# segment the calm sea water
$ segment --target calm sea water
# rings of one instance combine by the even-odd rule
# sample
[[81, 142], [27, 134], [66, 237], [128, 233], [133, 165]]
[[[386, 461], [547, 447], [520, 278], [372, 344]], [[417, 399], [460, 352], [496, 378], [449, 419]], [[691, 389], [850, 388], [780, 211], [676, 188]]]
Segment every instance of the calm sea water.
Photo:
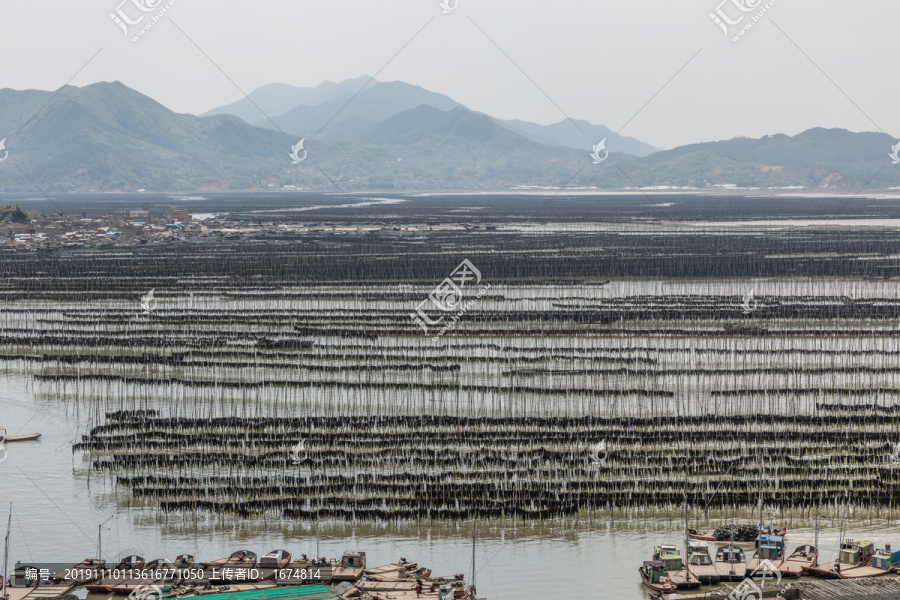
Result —
[[[81, 454], [72, 454], [71, 445], [88, 428], [74, 405], [35, 393], [27, 378], [14, 374], [0, 377], [0, 422], [11, 434], [43, 432], [41, 441], [8, 445], [8, 458], [0, 464], [0, 510], [4, 523], [10, 501], [13, 506], [10, 562], [76, 562], [97, 552], [98, 526], [103, 522], [103, 556], [110, 560], [127, 553], [138, 553], [149, 559], [191, 552], [201, 560], [220, 558], [245, 547], [259, 553], [282, 547], [296, 554], [315, 554], [316, 531], [309, 523], [277, 520], [232, 521], [212, 519], [195, 522], [190, 517], [158, 515], [156, 511], [129, 504], [125, 494], [116, 494], [108, 480], [93, 474], [90, 482], [83, 472]], [[644, 600], [650, 596], [641, 585], [636, 571], [656, 543], [680, 543], [681, 514], [650, 516], [612, 516], [531, 523], [511, 520], [480, 522], [475, 546], [479, 595], [494, 600], [534, 600], [552, 598], [608, 598]], [[406, 524], [329, 523], [320, 527], [319, 553], [334, 558], [346, 550], [366, 550], [370, 566], [392, 562], [402, 556], [434, 569], [435, 574], [449, 575], [469, 571], [472, 550], [471, 523], [422, 523]], [[900, 543], [900, 526], [852, 514], [848, 533], [883, 543]], [[839, 522], [823, 518], [820, 546], [826, 559], [834, 556], [839, 534]], [[790, 522], [789, 547], [812, 540], [813, 534], [807, 523]], [[751, 521], [750, 515], [738, 515], [738, 520]]]

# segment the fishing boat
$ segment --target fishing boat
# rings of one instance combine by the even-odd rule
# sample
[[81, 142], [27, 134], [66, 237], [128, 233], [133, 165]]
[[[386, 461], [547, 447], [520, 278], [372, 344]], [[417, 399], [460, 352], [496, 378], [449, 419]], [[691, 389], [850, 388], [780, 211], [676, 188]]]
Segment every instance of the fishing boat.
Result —
[[842, 579], [852, 579], [866, 577], [875, 577], [884, 575], [894, 570], [891, 568], [896, 564], [900, 564], [900, 550], [895, 550], [889, 545], [884, 546], [886, 547], [876, 551], [867, 565], [862, 565], [844, 570], [840, 574]]
[[817, 566], [818, 555], [819, 551], [814, 545], [806, 544], [798, 547], [787, 557], [777, 567], [782, 576], [793, 577], [798, 577], [803, 574], [804, 567], [813, 567]]
[[273, 550], [260, 558], [258, 567], [264, 569], [278, 569], [283, 568], [291, 562], [292, 556], [287, 550]]
[[233, 553], [228, 557], [200, 564], [205, 568], [240, 567], [251, 568], [256, 566], [257, 557], [256, 553], [245, 550], [240, 550]]
[[872, 542], [850, 539], [846, 539], [841, 544], [839, 558], [832, 563], [824, 565], [804, 567], [803, 570], [805, 574], [831, 579], [839, 579], [846, 578], [843, 573], [857, 567], [868, 566], [874, 553], [874, 546]]
[[747, 564], [747, 572], [750, 577], [753, 577], [760, 565], [765, 565], [766, 572], [770, 572], [784, 560], [785, 545], [783, 537], [774, 535], [761, 534], [754, 543], [756, 550]]
[[747, 571], [745, 554], [743, 549], [730, 543], [730, 544], [719, 548], [716, 553], [715, 566], [716, 570], [722, 581], [734, 582], [735, 581], [741, 581], [746, 578]]
[[669, 579], [676, 589], [693, 589], [699, 587], [701, 582], [688, 571], [683, 565], [680, 549], [674, 545], [662, 545], [654, 547], [654, 552], [652, 558], [652, 562], [659, 562], [663, 563], [668, 574]]
[[264, 581], [276, 578], [280, 570], [284, 569], [291, 563], [292, 557], [290, 553], [286, 550], [274, 550], [260, 557], [259, 564], [259, 580]]
[[93, 593], [106, 594], [112, 593], [114, 588], [121, 586], [131, 579], [130, 575], [136, 570], [143, 568], [145, 562], [144, 558], [137, 555], [129, 555], [120, 560], [118, 564], [111, 569], [107, 569], [107, 576], [95, 583], [85, 586], [87, 590]]
[[[7, 582], [8, 586], [14, 588], [44, 587], [50, 585], [54, 585], [54, 582], [47, 576], [41, 577], [39, 567], [33, 565], [21, 564], [17, 562]], [[69, 585], [74, 588], [74, 583]]]
[[37, 433], [22, 435], [5, 437], [5, 430], [1, 430], [4, 432], [0, 436], [0, 442], [8, 443], [13, 442], [30, 441], [39, 439], [42, 435], [41, 433]]
[[687, 567], [693, 576], [697, 578], [702, 584], [713, 585], [719, 583], [720, 577], [716, 569], [709, 552], [709, 546], [707, 542], [698, 540], [687, 540], [688, 563]]
[[95, 559], [86, 559], [61, 572], [50, 575], [50, 580], [57, 583], [67, 583], [71, 582], [74, 585], [83, 585], [95, 581], [100, 578], [101, 570], [105, 567], [106, 561]]
[[143, 566], [139, 571], [148, 576], [133, 578], [110, 588], [111, 594], [127, 596], [146, 586], [157, 586], [166, 594], [173, 585], [180, 583], [182, 578], [180, 570], [176, 569], [174, 563], [165, 559], [154, 559]]
[[[711, 542], [720, 541], [727, 541], [728, 537], [719, 538], [715, 536], [715, 531], [688, 529], [688, 538], [694, 540]], [[776, 535], [782, 537], [786, 536], [787, 532], [786, 527], [775, 531], [765, 527], [761, 529], [764, 533]]]
[[194, 563], [194, 556], [187, 554], [183, 554], [177, 556], [174, 562], [175, 569], [183, 569], [193, 567]]
[[640, 576], [643, 584], [655, 592], [670, 593], [675, 591], [675, 587], [669, 579], [664, 563], [657, 561], [644, 561], [642, 566], [639, 569]]
[[[345, 552], [342, 557], [339, 565], [333, 571], [332, 577], [335, 582], [345, 581], [354, 582], [360, 578], [366, 568], [366, 552]], [[432, 574], [428, 571], [428, 577]]]

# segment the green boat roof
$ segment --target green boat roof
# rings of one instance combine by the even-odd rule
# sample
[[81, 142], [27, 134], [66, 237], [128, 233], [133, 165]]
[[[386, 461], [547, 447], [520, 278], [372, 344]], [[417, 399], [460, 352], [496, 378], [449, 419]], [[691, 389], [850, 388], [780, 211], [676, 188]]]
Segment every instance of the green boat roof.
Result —
[[263, 600], [303, 598], [305, 600], [335, 600], [339, 597], [329, 588], [323, 585], [302, 585], [300, 586], [282, 586], [258, 590], [244, 591], [229, 593], [213, 594], [202, 596], [203, 600]]

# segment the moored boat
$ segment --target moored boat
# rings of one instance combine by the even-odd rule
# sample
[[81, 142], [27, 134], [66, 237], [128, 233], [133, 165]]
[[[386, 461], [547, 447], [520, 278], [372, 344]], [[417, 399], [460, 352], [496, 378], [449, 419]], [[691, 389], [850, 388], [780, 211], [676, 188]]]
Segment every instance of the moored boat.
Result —
[[[832, 563], [816, 566], [810, 566], [802, 568], [805, 574], [831, 579], [845, 579], [844, 572], [863, 566], [868, 566], [874, 553], [874, 546], [872, 542], [850, 539], [846, 539], [841, 545], [839, 558]], [[859, 570], [856, 575], [860, 574]]]
[[[727, 541], [731, 538], [727, 533], [723, 533], [717, 536], [716, 531], [688, 529], [687, 532], [689, 539], [712, 542], [721, 541]], [[784, 537], [787, 533], [787, 528], [783, 528], [778, 530], [773, 530], [768, 527], [761, 528], [762, 533]], [[748, 543], [753, 541], [752, 537], [742, 541]], [[742, 539], [736, 539], [733, 541], [740, 543]]]
[[256, 553], [246, 550], [240, 550], [233, 553], [229, 556], [225, 558], [203, 563], [201, 563], [204, 568], [238, 567], [251, 568], [256, 566], [257, 557]]
[[669, 579], [664, 563], [657, 561], [645, 561], [639, 569], [640, 576], [643, 584], [649, 588], [657, 592], [668, 593], [674, 592], [675, 587]]
[[755, 543], [756, 550], [747, 564], [747, 570], [748, 576], [753, 577], [760, 565], [765, 564], [767, 572], [771, 572], [775, 566], [780, 564], [784, 558], [784, 553], [785, 549], [784, 538], [780, 536], [765, 534], [761, 534], [757, 539]]
[[292, 558], [291, 554], [286, 550], [274, 550], [260, 557], [259, 566], [260, 568], [271, 569], [279, 569], [284, 567], [290, 563]]
[[194, 563], [194, 556], [187, 554], [182, 554], [177, 556], [174, 562], [175, 569], [183, 569], [193, 567]]
[[692, 575], [683, 565], [680, 549], [674, 545], [661, 545], [654, 547], [654, 552], [652, 558], [653, 562], [660, 562], [664, 565], [671, 583], [678, 589], [693, 589], [700, 586], [700, 580]]
[[85, 586], [87, 590], [93, 593], [106, 594], [113, 593], [113, 589], [124, 584], [131, 579], [134, 571], [143, 568], [145, 562], [144, 558], [137, 555], [129, 555], [120, 560], [116, 566], [106, 571], [107, 576], [95, 583]]
[[50, 580], [57, 583], [72, 583], [76, 585], [83, 585], [95, 581], [100, 578], [101, 570], [105, 567], [106, 561], [95, 559], [86, 559], [62, 572], [50, 575]]
[[176, 585], [182, 581], [181, 571], [175, 567], [174, 563], [165, 559], [154, 559], [139, 569], [140, 573], [145, 576], [134, 578], [112, 587], [110, 591], [116, 595], [129, 595], [146, 586], [155, 586], [167, 592], [171, 586]]
[[258, 580], [265, 581], [275, 579], [280, 575], [283, 575], [282, 571], [291, 563], [292, 557], [288, 550], [274, 550], [260, 557], [258, 567]]
[[[361, 576], [366, 568], [366, 552], [345, 552], [342, 557], [339, 565], [334, 568], [332, 577], [335, 582], [344, 581], [354, 582]], [[426, 577], [431, 575], [429, 570]]]
[[698, 540], [687, 540], [687, 550], [688, 556], [687, 567], [692, 574], [702, 583], [709, 585], [717, 584], [721, 579], [716, 569], [709, 552], [709, 546], [707, 542]]
[[793, 577], [798, 577], [803, 574], [804, 567], [815, 567], [817, 563], [819, 551], [814, 545], [806, 544], [798, 547], [787, 557], [777, 567], [782, 576]]
[[744, 580], [747, 573], [745, 553], [743, 549], [732, 544], [718, 548], [716, 555], [715, 562], [716, 570], [722, 581], [726, 581], [731, 582]]
[[841, 579], [852, 579], [866, 577], [875, 577], [887, 574], [892, 571], [894, 565], [900, 563], [900, 550], [894, 550], [889, 544], [884, 548], [877, 550], [870, 560], [869, 564], [852, 567], [841, 572]]
[[30, 441], [39, 439], [43, 435], [40, 433], [29, 434], [23, 435], [7, 437], [1, 441], [5, 442], [13, 442]]

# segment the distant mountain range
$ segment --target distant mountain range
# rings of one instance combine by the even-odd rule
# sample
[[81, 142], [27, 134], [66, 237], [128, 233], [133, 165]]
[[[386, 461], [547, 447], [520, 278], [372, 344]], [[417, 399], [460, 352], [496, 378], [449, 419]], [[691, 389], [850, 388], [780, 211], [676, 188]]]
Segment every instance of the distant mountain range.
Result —
[[[420, 87], [401, 82], [379, 82], [368, 77], [362, 77], [338, 83], [325, 82], [313, 88], [304, 88], [278, 84], [272, 84], [259, 88], [240, 101], [214, 109], [202, 115], [233, 114], [252, 124], [266, 128], [277, 128], [298, 136], [311, 136], [326, 142], [355, 140], [361, 139], [381, 122], [402, 112], [421, 106], [428, 106], [444, 111], [466, 107], [444, 95], [432, 92]], [[628, 137], [620, 136], [601, 125], [593, 125], [585, 121], [564, 120], [552, 125], [542, 125], [516, 120], [495, 120], [498, 124], [531, 140], [542, 144], [563, 146], [583, 150], [605, 138], [621, 152], [638, 156], [645, 156], [658, 151], [653, 146]]]
[[[274, 83], [257, 89], [248, 98], [199, 116], [178, 114], [119, 82], [65, 87], [55, 92], [0, 89], [0, 139], [7, 138], [0, 152], [0, 191], [168, 191], [302, 188], [309, 189], [500, 189], [523, 186], [593, 186], [606, 189], [659, 186], [705, 189], [791, 187], [818, 189], [879, 189], [900, 186], [900, 165], [892, 165], [888, 155], [895, 140], [886, 134], [813, 129], [795, 136], [779, 135], [694, 144], [664, 151], [584, 121], [562, 121], [553, 125], [501, 120], [470, 110], [448, 97], [409, 84], [361, 78], [307, 88]], [[303, 137], [302, 161], [294, 165], [289, 151]], [[598, 165], [590, 155], [591, 147], [604, 139], [609, 155], [600, 150]]]

